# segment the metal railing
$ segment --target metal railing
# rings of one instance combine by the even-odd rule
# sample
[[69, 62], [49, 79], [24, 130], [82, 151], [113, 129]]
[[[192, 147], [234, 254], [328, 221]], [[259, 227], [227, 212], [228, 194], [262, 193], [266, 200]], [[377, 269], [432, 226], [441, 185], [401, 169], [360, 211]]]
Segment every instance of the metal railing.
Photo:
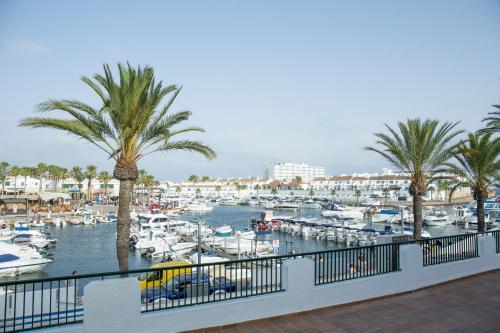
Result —
[[321, 252], [313, 256], [315, 264], [315, 285], [337, 282], [364, 277], [399, 271], [399, 243], [392, 243], [386, 244], [363, 247], [350, 248]]
[[[283, 291], [283, 264], [288, 260], [300, 257], [311, 258], [314, 262], [314, 277], [316, 285], [331, 283], [400, 271], [400, 245], [416, 243], [422, 247], [424, 266], [478, 257], [477, 234], [463, 234], [415, 241], [286, 255], [219, 262], [194, 265], [184, 262], [165, 263], [164, 267], [122, 272], [114, 272], [6, 282], [0, 283], [0, 332], [24, 331], [37, 328], [78, 323], [83, 321], [83, 289], [90, 281], [131, 277], [136, 279], [141, 291], [141, 307], [143, 312], [171, 309], [233, 299], [249, 297]], [[500, 232], [490, 232], [496, 238], [496, 251], [500, 252]]]
[[500, 253], [500, 231], [492, 231], [487, 233], [493, 234], [491, 235], [495, 238], [496, 246], [496, 253]]
[[439, 237], [417, 240], [409, 243], [418, 243], [422, 247], [423, 255], [423, 265], [426, 266], [439, 264], [456, 261], [474, 258], [479, 256], [478, 249], [477, 234], [462, 234], [450, 236]]

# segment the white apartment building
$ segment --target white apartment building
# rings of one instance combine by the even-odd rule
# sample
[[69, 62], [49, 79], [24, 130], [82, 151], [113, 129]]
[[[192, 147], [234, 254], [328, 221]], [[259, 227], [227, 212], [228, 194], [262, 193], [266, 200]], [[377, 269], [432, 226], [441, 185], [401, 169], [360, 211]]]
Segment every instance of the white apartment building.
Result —
[[310, 182], [317, 178], [321, 177], [325, 177], [325, 168], [317, 166], [312, 166], [302, 163], [301, 164], [282, 162], [271, 164], [266, 166], [266, 177], [269, 179], [284, 181], [290, 181], [297, 177], [301, 177], [304, 182]]

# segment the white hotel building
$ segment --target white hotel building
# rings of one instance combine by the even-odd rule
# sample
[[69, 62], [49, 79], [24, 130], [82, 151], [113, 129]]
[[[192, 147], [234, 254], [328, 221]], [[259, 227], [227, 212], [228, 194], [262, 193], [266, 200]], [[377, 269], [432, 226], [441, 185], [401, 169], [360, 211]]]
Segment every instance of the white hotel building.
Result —
[[310, 182], [317, 178], [321, 177], [325, 177], [325, 167], [312, 166], [302, 163], [300, 164], [279, 162], [281, 163], [276, 163], [266, 166], [266, 178], [269, 179], [284, 181], [290, 181], [297, 177], [301, 177], [304, 182]]

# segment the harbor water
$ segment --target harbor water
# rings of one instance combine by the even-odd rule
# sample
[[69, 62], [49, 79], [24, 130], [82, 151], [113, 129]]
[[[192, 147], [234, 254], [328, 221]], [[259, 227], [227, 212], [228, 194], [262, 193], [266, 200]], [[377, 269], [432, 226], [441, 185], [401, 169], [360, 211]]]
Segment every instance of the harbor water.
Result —
[[[13, 278], [2, 278], [1, 280], [44, 278], [70, 275], [75, 271], [81, 274], [117, 271], [118, 267], [116, 255], [116, 223], [99, 223], [95, 225], [68, 225], [61, 227], [48, 226], [47, 230], [57, 241], [56, 246], [50, 250], [53, 252], [53, 261], [40, 272], [27, 274]], [[252, 218], [258, 218], [263, 211], [262, 207], [246, 206], [214, 206], [212, 211], [205, 213], [185, 213], [177, 218], [185, 220], [197, 218], [202, 220], [211, 226], [230, 225], [236, 231], [248, 228]], [[269, 238], [273, 240], [280, 240], [280, 254], [290, 253], [292, 250], [296, 253], [317, 251], [337, 248], [335, 243], [322, 240], [304, 238], [300, 235], [296, 236], [275, 231]], [[142, 269], [147, 268], [153, 263], [149, 260], [142, 257], [139, 252], [129, 251], [129, 269]], [[456, 234], [464, 232], [459, 227], [452, 225], [442, 227], [430, 227], [425, 229], [429, 231], [433, 237]], [[321, 210], [300, 210], [298, 215], [302, 217], [320, 217]], [[280, 215], [291, 215], [292, 212], [279, 212]], [[392, 226], [397, 231], [398, 226]]]

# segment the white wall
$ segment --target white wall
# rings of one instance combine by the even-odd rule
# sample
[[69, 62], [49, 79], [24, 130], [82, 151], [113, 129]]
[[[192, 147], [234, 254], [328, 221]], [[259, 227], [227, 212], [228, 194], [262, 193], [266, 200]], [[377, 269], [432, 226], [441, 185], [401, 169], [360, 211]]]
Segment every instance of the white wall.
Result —
[[140, 314], [139, 289], [137, 282], [132, 279], [100, 281], [93, 282], [85, 287], [84, 305], [85, 309], [84, 324], [44, 330], [48, 332], [73, 332], [77, 333], [104, 332], [142, 333], [155, 332], [173, 332], [235, 323], [357, 301], [414, 290], [427, 286], [495, 269], [500, 269], [500, 255], [495, 252], [495, 241], [493, 236], [478, 236], [479, 257], [465, 260], [431, 266], [423, 267], [421, 248], [417, 245], [405, 245], [400, 248], [400, 262], [401, 270], [397, 272], [317, 286], [314, 285], [314, 263], [308, 259], [298, 259], [285, 262], [283, 270], [283, 281], [286, 291], [273, 294], [252, 297], [144, 314]]

